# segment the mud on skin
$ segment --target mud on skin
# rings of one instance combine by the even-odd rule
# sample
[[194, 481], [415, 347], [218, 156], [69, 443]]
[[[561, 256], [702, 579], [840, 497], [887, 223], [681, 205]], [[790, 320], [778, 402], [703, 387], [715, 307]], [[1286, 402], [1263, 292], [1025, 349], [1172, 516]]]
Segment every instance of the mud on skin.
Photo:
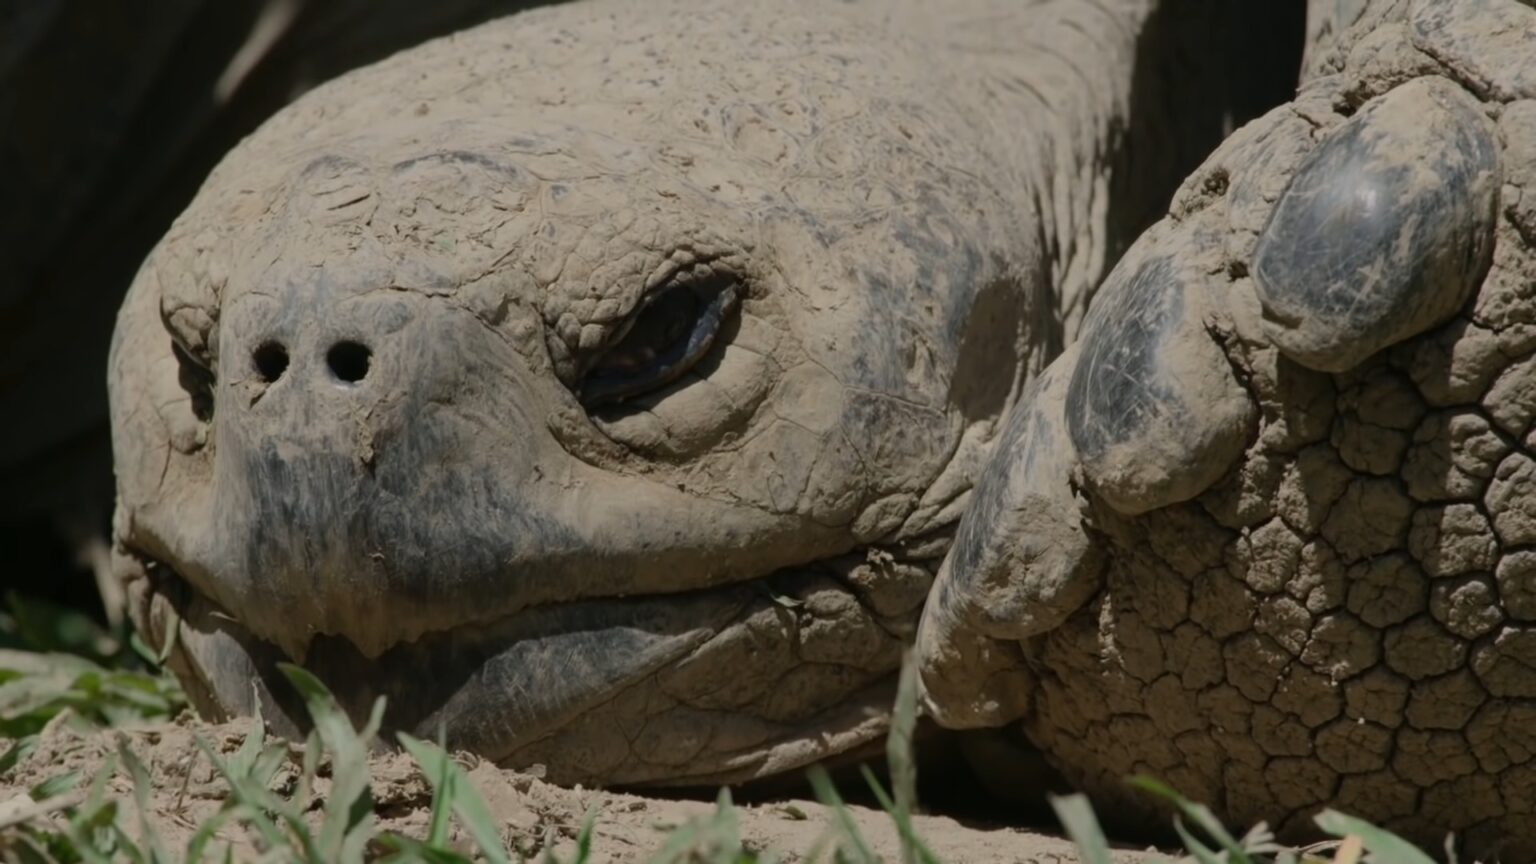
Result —
[[[1078, 343], [1049, 369], [1042, 392], [1009, 421], [1009, 428], [1068, 428], [1032, 451], [1032, 471], [1062, 478], [1046, 489], [1000, 449], [994, 468], [1015, 473], [965, 514], [958, 537], [978, 548], [947, 560], [921, 626], [932, 709], [955, 726], [1013, 724], [1070, 778], [1122, 812], [1156, 820], [1120, 784], [1126, 774], [1155, 774], [1239, 825], [1267, 819], [1291, 839], [1307, 838], [1311, 814], [1327, 805], [1369, 817], [1436, 849], [1455, 830], [1464, 854], [1531, 860], [1536, 854], [1536, 676], [1532, 676], [1536, 463], [1531, 455], [1536, 382], [1536, 263], [1531, 181], [1536, 175], [1536, 10], [1516, 2], [1354, 4], [1359, 20], [1334, 34], [1296, 100], [1233, 134], [1185, 184], [1165, 221], [1149, 231], [1106, 280]], [[1047, 537], [1067, 538], [1065, 560], [1011, 555]], [[997, 616], [995, 608], [1049, 610], [1050, 615]]]

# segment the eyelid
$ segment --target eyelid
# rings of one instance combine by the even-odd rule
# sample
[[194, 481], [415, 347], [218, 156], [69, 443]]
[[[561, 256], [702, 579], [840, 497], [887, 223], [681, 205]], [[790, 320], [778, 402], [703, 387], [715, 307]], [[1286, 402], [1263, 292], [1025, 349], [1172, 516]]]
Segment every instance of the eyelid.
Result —
[[733, 284], [723, 288], [710, 297], [696, 316], [686, 337], [673, 345], [644, 370], [638, 373], [592, 373], [582, 382], [581, 401], [590, 407], [623, 401], [628, 398], [645, 393], [672, 382], [692, 368], [712, 346], [726, 318], [738, 302], [738, 286]]

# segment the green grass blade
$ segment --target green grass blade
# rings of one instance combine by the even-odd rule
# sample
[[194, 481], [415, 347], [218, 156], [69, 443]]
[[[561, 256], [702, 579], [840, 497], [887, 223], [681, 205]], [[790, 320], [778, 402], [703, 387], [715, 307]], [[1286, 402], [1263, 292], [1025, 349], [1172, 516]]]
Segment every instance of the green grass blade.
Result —
[[[68, 840], [70, 850], [84, 860], [92, 863], [110, 861], [117, 852], [130, 859], [137, 857], [137, 850], [128, 845], [120, 848], [116, 842], [120, 834], [116, 827], [118, 816], [118, 806], [115, 800], [106, 800], [104, 794], [95, 800], [101, 803], [82, 807], [69, 814], [63, 829], [63, 836]], [[97, 778], [108, 777], [115, 775], [115, 767], [110, 771], [98, 772]], [[115, 755], [106, 760], [115, 766]]]
[[89, 813], [94, 813], [100, 810], [107, 802], [106, 794], [109, 781], [116, 774], [117, 758], [116, 754], [111, 754], [103, 762], [92, 781], [84, 805], [84, 810]]
[[741, 838], [739, 821], [729, 788], [721, 786], [714, 811], [707, 817], [695, 817], [670, 833], [663, 846], [648, 859], [653, 864], [690, 864], [701, 861], [735, 864], [739, 862], [755, 862], [759, 860], [744, 848]]
[[125, 858], [132, 864], [159, 864], [164, 859], [155, 859], [153, 851], [136, 844], [133, 840], [119, 825], [113, 824], [107, 828], [105, 832], [98, 832], [97, 836], [104, 838], [108, 842], [101, 844], [111, 849], [111, 858]]
[[1154, 778], [1144, 775], [1139, 775], [1129, 779], [1129, 785], [1172, 803], [1180, 813], [1203, 831], [1231, 856], [1231, 861], [1238, 864], [1251, 860], [1241, 845], [1221, 823], [1207, 806], [1191, 802], [1169, 786]]
[[1114, 864], [1107, 839], [1086, 796], [1076, 794], [1068, 796], [1050, 796], [1049, 802], [1064, 830], [1077, 848], [1083, 864]]
[[450, 850], [435, 847], [431, 844], [393, 833], [384, 833], [375, 838], [376, 845], [389, 853], [376, 859], [377, 864], [436, 864], [473, 864], [472, 860]]
[[599, 810], [598, 805], [594, 805], [586, 814], [576, 839], [576, 852], [571, 864], [587, 864], [591, 860], [596, 821]]
[[[240, 812], [238, 820], [252, 826], [270, 850], [291, 849], [293, 859], [319, 864], [329, 864], [332, 859], [322, 855], [302, 818], [264, 788], [256, 786], [248, 778], [237, 776], [217, 754], [209, 743], [199, 735], [194, 737], [194, 742], [231, 790], [231, 799]], [[269, 815], [274, 813], [288, 825], [291, 839]]]
[[667, 833], [664, 844], [647, 859], [652, 864], [676, 864], [680, 861], [689, 861], [696, 856], [696, 852], [705, 842], [703, 838], [705, 832], [699, 820], [690, 820]]
[[361, 864], [365, 860], [369, 845], [378, 832], [374, 822], [374, 809], [370, 794], [358, 798], [347, 815], [347, 827], [342, 833], [336, 860], [348, 864]]
[[479, 847], [481, 853], [490, 864], [510, 864], [494, 817], [463, 771], [442, 748], [401, 732], [396, 735], [402, 745], [416, 761], [429, 782], [435, 784], [439, 778], [449, 774], [453, 775], [452, 810]]
[[370, 711], [370, 717], [363, 729], [357, 733], [358, 740], [363, 744], [366, 749], [368, 743], [377, 737], [381, 727], [386, 707], [386, 700], [382, 696], [375, 699]]
[[722, 786], [717, 796], [716, 809], [710, 821], [711, 828], [718, 838], [721, 845], [731, 851], [739, 851], [742, 847], [739, 821], [729, 787]]
[[55, 847], [69, 842], [60, 834], [54, 833], [41, 837], [35, 837], [27, 832], [6, 837], [4, 845], [0, 845], [0, 860], [13, 861], [17, 864], [56, 864], [61, 860], [68, 860], [69, 856], [57, 851], [50, 851], [50, 847]]
[[861, 773], [872, 793], [881, 807], [892, 819], [896, 827], [904, 860], [909, 856], [922, 864], [939, 864], [939, 857], [929, 849], [916, 832], [910, 812], [904, 812], [899, 809], [898, 804], [880, 783], [874, 772], [865, 765], [860, 765]]
[[35, 649], [21, 650], [0, 647], [0, 669], [6, 673], [0, 680], [8, 682], [21, 677], [60, 676], [71, 677], [100, 667], [85, 658], [65, 653], [39, 651]]
[[288, 753], [287, 748], [284, 744], [278, 743], [266, 747], [257, 758], [248, 775], [251, 781], [264, 788], [269, 788], [278, 772], [288, 761]]
[[250, 729], [238, 750], [228, 763], [231, 771], [243, 777], [250, 777], [262, 750], [265, 737], [265, 728], [259, 699], [257, 700], [255, 713], [251, 720]]
[[[225, 807], [202, 821], [188, 841], [184, 858], [186, 864], [200, 864], [206, 853], [208, 845], [225, 824], [239, 816], [241, 808], [238, 804]], [[226, 845], [226, 858], [230, 857], [232, 850]]]
[[29, 796], [35, 801], [44, 801], [69, 792], [79, 785], [82, 774], [77, 770], [49, 778], [29, 789]]
[[850, 855], [852, 864], [879, 864], [880, 859], [874, 853], [861, 833], [824, 768], [819, 765], [813, 765], [807, 771], [807, 777], [819, 802], [828, 809], [839, 835], [839, 857]]
[[361, 852], [373, 831], [372, 823], [373, 805], [371, 797], [367, 739], [375, 734], [382, 719], [383, 700], [376, 701], [368, 724], [360, 735], [335, 698], [320, 680], [306, 670], [291, 664], [277, 664], [280, 670], [300, 693], [322, 742], [331, 755], [332, 771], [331, 792], [325, 803], [318, 844], [323, 860], [349, 862], [361, 859]]
[[148, 771], [129, 745], [127, 737], [119, 735], [117, 742], [118, 754], [128, 771], [133, 788], [133, 794], [138, 815], [140, 835], [138, 843], [146, 856], [145, 860], [159, 864], [167, 864], [169, 859], [150, 818], [150, 795], [153, 787]]
[[66, 652], [99, 661], [109, 660], [119, 649], [116, 639], [87, 614], [73, 608], [9, 591], [4, 597], [22, 647], [37, 651]]
[[909, 648], [904, 653], [900, 669], [897, 693], [886, 750], [896, 811], [909, 814], [915, 810], [917, 773], [913, 755], [918, 695], [918, 671], [913, 651]]
[[87, 864], [111, 864], [110, 854], [99, 850], [95, 835], [94, 826], [83, 818], [68, 820], [63, 828], [63, 832], [70, 842], [73, 851]]
[[13, 770], [35, 750], [40, 736], [36, 734], [29, 734], [14, 740], [0, 757], [0, 777], [3, 777]]
[[[1229, 857], [1225, 854], [1219, 854], [1209, 848], [1189, 831], [1180, 816], [1176, 815], [1173, 822], [1175, 831], [1189, 856], [1199, 864], [1229, 864]], [[1245, 852], [1230, 856], [1230, 864], [1253, 864], [1252, 860]]]
[[300, 806], [307, 806], [313, 794], [315, 780], [318, 773], [319, 764], [323, 748], [317, 732], [312, 730], [306, 737], [301, 764], [301, 771], [298, 788], [294, 799], [300, 802]]
[[[903, 864], [915, 864], [919, 861], [930, 862], [935, 858], [918, 839], [910, 820], [917, 807], [917, 768], [913, 757], [919, 684], [917, 663], [913, 651], [909, 648], [903, 653], [886, 752], [894, 800], [888, 805], [882, 804], [898, 828]], [[866, 771], [866, 782], [873, 776]]]
[[1359, 836], [1365, 849], [1377, 860], [1394, 864], [1433, 864], [1433, 859], [1409, 842], [1388, 831], [1363, 820], [1329, 809], [1317, 815], [1314, 820], [1321, 829], [1334, 836], [1342, 838], [1352, 835]]
[[456, 797], [455, 792], [456, 773], [451, 770], [451, 759], [444, 759], [438, 782], [434, 784], [430, 815], [430, 823], [427, 844], [434, 848], [442, 848], [448, 839], [450, 822], [452, 814], [452, 804]]

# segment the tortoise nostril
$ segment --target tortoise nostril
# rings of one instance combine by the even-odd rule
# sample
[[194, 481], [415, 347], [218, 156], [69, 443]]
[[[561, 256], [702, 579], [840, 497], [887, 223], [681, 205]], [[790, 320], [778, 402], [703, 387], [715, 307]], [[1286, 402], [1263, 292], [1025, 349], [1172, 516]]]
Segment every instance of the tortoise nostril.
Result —
[[332, 346], [327, 354], [327, 363], [334, 376], [341, 382], [352, 384], [360, 382], [368, 373], [371, 360], [371, 350], [363, 344], [351, 340], [339, 342]]
[[262, 381], [269, 384], [278, 380], [285, 372], [289, 363], [289, 358], [287, 350], [282, 344], [275, 342], [266, 342], [256, 348], [252, 355], [255, 370]]

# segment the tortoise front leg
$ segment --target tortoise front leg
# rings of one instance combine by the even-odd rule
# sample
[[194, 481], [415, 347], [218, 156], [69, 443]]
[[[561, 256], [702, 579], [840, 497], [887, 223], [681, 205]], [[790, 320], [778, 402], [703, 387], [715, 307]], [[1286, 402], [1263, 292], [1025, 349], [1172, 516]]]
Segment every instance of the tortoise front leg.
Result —
[[1233, 135], [1185, 183], [1165, 220], [1143, 236], [1105, 282], [1076, 345], [1058, 359], [1002, 439], [926, 610], [920, 640], [925, 688], [937, 718], [956, 727], [1014, 722], [1066, 776], [1127, 822], [1159, 818], [1121, 783], [1127, 774], [1153, 773], [1240, 825], [1266, 819], [1291, 840], [1312, 834], [1311, 815], [1325, 805], [1352, 811], [1434, 846], [1455, 830], [1469, 853], [1523, 860], [1536, 853], [1536, 674], [1536, 554], [1536, 462], [1529, 443], [1536, 410], [1536, 213], [1529, 187], [1536, 165], [1536, 10], [1513, 0], [1373, 4], [1315, 65], [1324, 71], [1291, 102]]

